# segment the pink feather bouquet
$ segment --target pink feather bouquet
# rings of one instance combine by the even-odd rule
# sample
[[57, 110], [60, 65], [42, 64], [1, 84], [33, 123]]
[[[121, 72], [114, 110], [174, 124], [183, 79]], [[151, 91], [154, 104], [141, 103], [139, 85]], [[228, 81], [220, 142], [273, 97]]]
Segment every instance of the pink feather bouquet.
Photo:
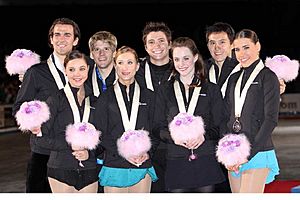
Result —
[[151, 140], [149, 136], [149, 132], [145, 130], [128, 130], [123, 133], [121, 137], [117, 140], [117, 146], [120, 157], [121, 156], [126, 159], [128, 159], [132, 157], [140, 156], [148, 152], [151, 148]]
[[295, 79], [298, 75], [299, 65], [299, 61], [297, 60], [290, 60], [290, 58], [284, 55], [277, 55], [271, 58], [269, 57], [266, 58], [265, 65], [271, 69], [277, 76], [279, 79], [283, 79], [285, 82], [289, 82]]
[[[169, 128], [170, 134], [172, 139], [177, 141], [181, 143], [201, 137], [204, 143], [204, 139], [205, 141], [204, 135], [205, 133], [204, 122], [201, 116], [194, 116], [187, 113], [178, 113], [171, 122], [170, 121]], [[191, 149], [191, 154], [189, 157], [189, 161], [197, 159], [197, 155], [193, 153], [193, 149]]]
[[100, 141], [100, 138], [101, 132], [97, 130], [96, 129], [93, 124], [86, 122], [78, 122], [80, 123], [76, 123], [68, 125], [66, 129], [66, 141], [71, 145], [84, 149], [92, 150], [96, 148]]
[[[86, 149], [90, 150], [95, 149], [100, 142], [100, 138], [101, 132], [97, 130], [96, 129], [93, 124], [86, 122], [80, 122], [72, 124], [71, 124], [66, 127], [66, 139], [67, 143], [73, 146], [75, 146], [81, 149]], [[80, 160], [79, 165], [82, 167], [84, 167]]]
[[11, 55], [6, 57], [6, 67], [7, 71], [10, 75], [19, 74], [24, 74], [28, 68], [29, 68], [33, 65], [40, 62], [40, 56], [30, 50], [24, 49], [15, 49]]
[[235, 134], [229, 133], [219, 140], [217, 147], [216, 155], [219, 162], [225, 165], [226, 166], [232, 166], [240, 163], [244, 163], [248, 160], [247, 159], [250, 154], [250, 144], [247, 138], [244, 134]]
[[15, 115], [18, 126], [19, 124], [19, 129], [23, 131], [32, 130], [30, 129], [38, 127], [40, 126], [50, 118], [50, 113], [48, 105], [45, 102], [37, 100], [27, 102], [23, 102], [19, 110]]

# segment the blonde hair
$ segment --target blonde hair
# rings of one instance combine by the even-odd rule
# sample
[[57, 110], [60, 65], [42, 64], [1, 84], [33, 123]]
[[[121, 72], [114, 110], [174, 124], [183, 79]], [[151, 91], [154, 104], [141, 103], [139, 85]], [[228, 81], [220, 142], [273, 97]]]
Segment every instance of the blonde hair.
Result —
[[115, 62], [119, 55], [120, 56], [122, 54], [129, 52], [133, 54], [135, 58], [137, 63], [138, 63], [138, 56], [136, 52], [133, 48], [127, 46], [123, 46], [119, 48], [116, 52], [114, 58], [114, 60]]
[[93, 35], [90, 38], [88, 42], [89, 47], [90, 51], [93, 51], [95, 43], [100, 40], [100, 41], [107, 42], [110, 46], [111, 47], [113, 52], [116, 50], [117, 46], [117, 40], [116, 36], [111, 33], [107, 31], [100, 31], [98, 32], [97, 32]]

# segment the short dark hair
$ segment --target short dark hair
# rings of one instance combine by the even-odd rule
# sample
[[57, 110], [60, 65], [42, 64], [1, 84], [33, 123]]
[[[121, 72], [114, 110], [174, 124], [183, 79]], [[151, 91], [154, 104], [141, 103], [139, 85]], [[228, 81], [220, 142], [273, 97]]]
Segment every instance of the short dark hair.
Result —
[[225, 32], [227, 34], [231, 44], [232, 44], [235, 36], [235, 32], [231, 25], [227, 23], [223, 22], [217, 22], [212, 25], [207, 27], [206, 28], [206, 41], [207, 43], [209, 39], [208, 38], [212, 33], [216, 33]]
[[146, 39], [147, 35], [151, 32], [159, 32], [159, 31], [163, 32], [166, 36], [167, 39], [169, 43], [172, 41], [172, 33], [170, 29], [166, 24], [167, 23], [161, 22], [147, 22], [142, 32], [143, 35], [142, 38], [144, 45], [146, 45]]

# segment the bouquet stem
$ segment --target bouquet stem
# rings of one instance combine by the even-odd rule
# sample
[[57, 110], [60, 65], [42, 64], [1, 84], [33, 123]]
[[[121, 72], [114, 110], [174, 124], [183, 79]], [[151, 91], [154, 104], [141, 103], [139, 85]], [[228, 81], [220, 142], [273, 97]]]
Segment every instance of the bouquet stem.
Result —
[[197, 159], [197, 154], [194, 154], [193, 149], [191, 149], [191, 153], [189, 157], [189, 161], [191, 161]]
[[84, 166], [81, 161], [80, 159], [79, 164], [79, 166], [81, 167], [85, 167]]

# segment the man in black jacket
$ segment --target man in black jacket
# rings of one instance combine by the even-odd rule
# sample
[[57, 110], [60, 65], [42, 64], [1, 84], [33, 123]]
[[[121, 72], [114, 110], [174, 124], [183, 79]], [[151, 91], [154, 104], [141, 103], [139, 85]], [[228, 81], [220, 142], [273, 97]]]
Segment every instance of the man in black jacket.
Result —
[[[148, 54], [146, 57], [140, 59], [140, 67], [136, 75], [136, 79], [141, 87], [142, 88], [148, 88], [156, 93], [157, 90], [160, 85], [168, 80], [172, 71], [172, 62], [170, 58], [169, 51], [171, 47], [172, 35], [170, 28], [163, 22], [147, 22], [142, 32], [143, 36], [142, 37], [145, 49]], [[164, 192], [164, 179], [166, 146], [162, 141], [153, 157], [153, 164], [159, 178], [159, 180], [152, 185], [151, 192]]]
[[106, 31], [98, 31], [91, 36], [88, 43], [89, 47], [91, 60], [92, 60], [90, 68], [89, 81], [91, 83], [93, 90], [93, 94], [97, 97], [106, 91], [108, 87], [112, 86], [115, 82], [117, 78], [115, 70], [113, 57], [115, 53], [117, 46], [117, 39], [115, 35], [110, 32]]
[[[223, 97], [223, 99], [226, 90], [227, 84], [228, 79], [231, 74], [241, 69], [235, 68], [239, 62], [235, 58], [232, 49], [232, 44], [234, 39], [235, 33], [234, 29], [232, 28], [230, 24], [222, 22], [217, 22], [212, 25], [206, 28], [206, 40], [208, 49], [210, 53], [211, 57], [205, 61], [206, 67], [206, 74], [209, 81], [215, 83], [220, 87]], [[227, 177], [225, 182], [216, 185], [216, 192], [229, 193], [231, 192], [227, 174], [227, 169], [221, 164], [225, 177]]]
[[206, 72], [208, 80], [218, 85], [222, 91], [223, 97], [224, 97], [225, 92], [227, 84], [228, 78], [231, 74], [239, 70], [239, 68], [235, 68], [239, 62], [235, 58], [234, 53], [232, 50], [232, 44], [235, 34], [234, 30], [230, 24], [222, 22], [218, 22], [206, 28], [206, 40], [208, 49], [210, 53], [211, 57], [205, 61], [206, 63]]
[[[78, 46], [81, 35], [79, 27], [73, 20], [66, 18], [57, 18], [52, 24], [49, 30], [48, 37], [49, 46], [54, 50], [47, 60], [33, 66], [29, 69], [26, 72], [13, 107], [13, 116], [18, 111], [22, 103], [35, 100], [45, 101], [50, 95], [63, 88], [67, 80], [64, 70], [64, 60], [67, 54]], [[37, 139], [42, 133], [37, 134], [32, 134], [30, 139], [31, 155], [28, 165], [27, 171], [26, 190], [27, 193], [44, 193], [51, 192], [47, 177], [47, 164], [51, 150], [37, 146]]]

